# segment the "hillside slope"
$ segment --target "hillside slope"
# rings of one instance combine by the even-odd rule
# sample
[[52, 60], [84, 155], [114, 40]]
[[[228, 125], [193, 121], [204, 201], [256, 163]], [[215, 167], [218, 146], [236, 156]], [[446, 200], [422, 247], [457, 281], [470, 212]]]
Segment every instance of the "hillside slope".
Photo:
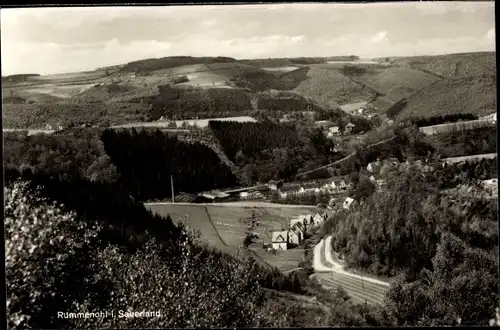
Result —
[[471, 113], [480, 116], [488, 115], [495, 111], [496, 107], [496, 78], [492, 75], [484, 75], [480, 76], [474, 76], [456, 79], [446, 80], [439, 81], [417, 92], [406, 100], [406, 105], [397, 116], [398, 119], [408, 118], [413, 116], [418, 117], [425, 117], [463, 113]]
[[375, 93], [363, 86], [354, 82], [343, 74], [337, 67], [325, 65], [311, 65], [308, 73], [307, 71], [307, 79], [302, 82], [293, 90], [303, 96], [311, 98], [320, 103], [328, 106], [332, 108], [335, 108], [342, 104], [369, 100], [375, 97]]
[[389, 63], [396, 65], [423, 71], [444, 78], [454, 78], [471, 76], [489, 74], [493, 74], [496, 70], [496, 57], [495, 52], [478, 52], [474, 53], [468, 53], [428, 56], [402, 57], [389, 58]]

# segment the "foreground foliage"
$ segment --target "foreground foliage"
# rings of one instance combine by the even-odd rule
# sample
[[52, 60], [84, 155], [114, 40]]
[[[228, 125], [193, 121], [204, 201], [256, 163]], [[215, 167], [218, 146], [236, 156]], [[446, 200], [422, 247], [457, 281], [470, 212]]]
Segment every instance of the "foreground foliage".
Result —
[[[335, 308], [331, 309], [309, 298], [302, 302], [283, 301], [265, 294], [264, 287], [276, 290], [287, 286], [307, 295], [321, 293], [321, 289], [309, 282], [307, 276], [298, 275], [289, 277], [262, 269], [241, 250], [232, 256], [204, 248], [200, 244], [195, 235], [182, 226], [174, 226], [171, 220], [153, 216], [141, 206], [123, 198], [124, 193], [87, 182], [87, 189], [74, 184], [37, 180], [45, 185], [40, 190], [32, 190], [37, 184], [15, 181], [6, 188], [6, 244], [9, 326], [14, 328], [191, 327], [230, 327], [243, 326], [262, 327], [323, 325], [366, 325], [373, 312], [365, 309], [360, 313], [341, 299], [329, 298]], [[98, 311], [113, 311], [114, 317], [94, 318], [58, 317], [58, 312], [84, 313]], [[160, 316], [137, 318], [118, 317], [124, 312], [159, 311]], [[53, 198], [64, 200], [66, 205], [50, 203]], [[41, 193], [51, 197], [44, 200]]]

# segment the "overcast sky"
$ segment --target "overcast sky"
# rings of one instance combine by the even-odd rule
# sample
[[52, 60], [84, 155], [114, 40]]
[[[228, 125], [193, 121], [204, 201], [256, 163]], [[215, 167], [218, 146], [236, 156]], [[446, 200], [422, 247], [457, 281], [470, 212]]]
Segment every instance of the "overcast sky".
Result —
[[127, 7], [47, 8], [1, 9], [1, 42], [2, 74], [27, 73], [49, 74], [87, 70], [146, 58], [178, 55], [201, 56], [226, 56], [242, 58], [354, 55], [365, 57], [427, 55], [462, 52], [495, 51], [494, 2], [453, 2], [417, 3], [360, 4], [301, 4], [271, 5]]

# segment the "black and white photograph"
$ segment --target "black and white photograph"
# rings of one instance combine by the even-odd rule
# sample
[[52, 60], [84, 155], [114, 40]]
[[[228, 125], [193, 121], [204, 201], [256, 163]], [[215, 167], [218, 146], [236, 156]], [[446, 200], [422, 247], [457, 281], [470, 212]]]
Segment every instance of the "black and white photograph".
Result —
[[114, 329], [500, 326], [495, 1], [422, 1], [418, 2], [152, 4], [8, 7], [0, 8], [6, 320], [6, 329]]

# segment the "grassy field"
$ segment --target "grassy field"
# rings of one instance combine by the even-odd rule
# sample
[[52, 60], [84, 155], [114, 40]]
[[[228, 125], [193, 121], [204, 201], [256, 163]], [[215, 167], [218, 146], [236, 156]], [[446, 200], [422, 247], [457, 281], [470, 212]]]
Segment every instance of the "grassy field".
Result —
[[[237, 117], [215, 118], [192, 120], [180, 120], [174, 121], [177, 127], [181, 127], [184, 122], [191, 126], [195, 125], [199, 127], [207, 127], [210, 120], [211, 121], [225, 121], [248, 122], [257, 122], [257, 120], [251, 117], [247, 116], [241, 116]], [[164, 120], [160, 120], [152, 122], [142, 122], [126, 124], [120, 125], [115, 127], [124, 127], [122, 128], [131, 127], [147, 127], [168, 128], [170, 121]]]
[[396, 117], [402, 119], [412, 117], [425, 117], [463, 113], [471, 113], [480, 116], [488, 115], [495, 111], [496, 107], [496, 81], [495, 76], [488, 75], [438, 81], [416, 93], [407, 99], [407, 104]]
[[439, 77], [416, 70], [402, 67], [390, 66], [392, 67], [372, 69], [366, 74], [358, 76], [354, 79], [372, 88], [385, 95], [392, 101], [396, 101], [409, 96], [421, 89], [441, 79]]
[[351, 103], [365, 101], [374, 98], [375, 94], [363, 86], [352, 81], [340, 72], [337, 68], [331, 67], [332, 65], [319, 64], [317, 65], [310, 65], [310, 69], [306, 76], [309, 78], [305, 80], [296, 87], [294, 91], [305, 97], [309, 97], [322, 104], [335, 108], [340, 104]]
[[474, 120], [461, 122], [452, 123], [448, 123], [437, 125], [422, 127], [420, 127], [420, 131], [427, 135], [433, 135], [437, 134], [454, 132], [458, 132], [480, 128], [487, 127], [496, 127], [496, 124], [490, 120], [486, 119], [482, 119], [478, 120]]
[[[249, 219], [254, 211], [256, 218], [260, 220], [259, 226], [254, 231], [260, 236], [256, 243], [258, 245], [263, 242], [270, 243], [271, 237], [271, 231], [281, 230], [289, 220], [301, 214], [308, 214], [314, 212], [316, 208], [307, 206], [293, 207], [282, 205], [270, 207], [266, 206], [260, 207], [248, 207], [241, 204], [233, 206], [225, 204], [221, 206], [214, 204], [206, 204], [206, 211], [204, 205], [188, 204], [149, 203], [144, 205], [151, 211], [163, 216], [171, 215], [174, 220], [179, 221], [184, 221], [192, 228], [200, 230], [202, 234], [202, 240], [217, 247], [224, 247], [224, 244], [230, 247], [235, 247], [241, 246], [246, 235], [247, 225], [244, 219]], [[217, 231], [222, 240], [217, 240], [216, 235]]]
[[497, 157], [497, 153], [490, 153], [488, 154], [482, 154], [465, 156], [457, 157], [451, 157], [442, 159], [443, 162], [448, 163], [456, 163], [468, 161], [479, 160], [484, 159], [482, 158], [489, 159], [493, 159]]
[[261, 259], [267, 263], [279, 269], [280, 271], [285, 272], [298, 268], [298, 264], [304, 259], [304, 250], [299, 248], [295, 248], [284, 251], [277, 252], [276, 254], [271, 253], [264, 250], [259, 247], [250, 247], [258, 256]]

